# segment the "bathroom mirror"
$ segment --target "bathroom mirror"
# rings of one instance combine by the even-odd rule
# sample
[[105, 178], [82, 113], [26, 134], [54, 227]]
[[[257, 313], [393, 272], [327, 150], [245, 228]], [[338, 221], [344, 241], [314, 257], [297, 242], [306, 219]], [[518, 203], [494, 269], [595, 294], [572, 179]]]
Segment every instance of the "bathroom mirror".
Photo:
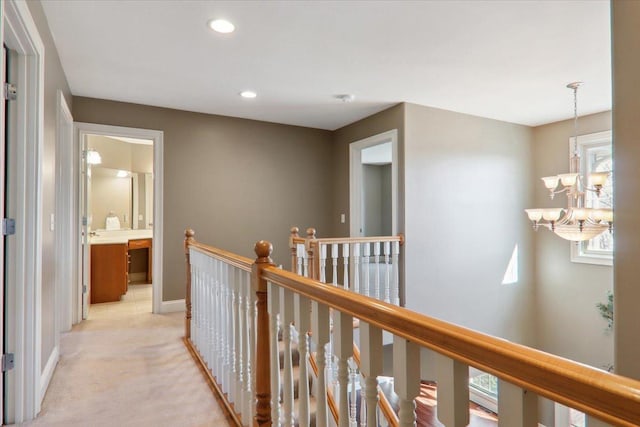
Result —
[[[131, 229], [151, 229], [153, 215], [152, 208], [153, 192], [152, 173], [139, 173], [94, 165], [91, 169], [91, 206], [92, 226], [93, 230], [116, 229]], [[108, 216], [117, 216], [117, 221], [110, 220], [110, 227], [106, 227], [106, 220]]]

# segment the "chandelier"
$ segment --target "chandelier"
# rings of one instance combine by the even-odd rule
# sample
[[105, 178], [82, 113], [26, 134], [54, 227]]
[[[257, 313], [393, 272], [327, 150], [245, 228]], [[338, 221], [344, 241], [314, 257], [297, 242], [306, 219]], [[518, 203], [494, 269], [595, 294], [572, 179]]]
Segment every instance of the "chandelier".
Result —
[[572, 241], [584, 241], [592, 239], [606, 231], [612, 232], [613, 224], [613, 209], [599, 209], [586, 206], [586, 192], [594, 192], [598, 197], [611, 172], [602, 172], [590, 173], [586, 180], [580, 173], [580, 157], [578, 149], [577, 104], [577, 90], [583, 82], [575, 82], [567, 84], [568, 88], [573, 90], [574, 100], [574, 124], [573, 153], [570, 159], [570, 172], [541, 178], [549, 192], [550, 198], [553, 199], [556, 194], [565, 193], [568, 201], [567, 208], [524, 209], [533, 224], [535, 231], [540, 226], [546, 227], [562, 238]]

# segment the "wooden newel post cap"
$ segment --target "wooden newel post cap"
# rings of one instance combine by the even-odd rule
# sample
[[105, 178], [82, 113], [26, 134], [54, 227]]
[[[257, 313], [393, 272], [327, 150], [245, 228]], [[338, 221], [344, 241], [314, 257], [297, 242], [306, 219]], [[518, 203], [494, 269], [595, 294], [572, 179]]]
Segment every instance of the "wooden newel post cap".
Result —
[[273, 251], [273, 245], [269, 242], [264, 240], [260, 240], [254, 245], [254, 250], [257, 256], [256, 263], [272, 263], [270, 256]]
[[297, 227], [292, 227], [290, 230], [291, 235], [295, 237], [299, 237], [299, 228]]
[[188, 227], [185, 231], [185, 238], [188, 239], [193, 239], [194, 235], [195, 237], [195, 232], [193, 229], [189, 228]]
[[316, 237], [316, 229], [311, 227], [306, 230], [307, 234], [307, 238], [311, 239], [315, 239]]

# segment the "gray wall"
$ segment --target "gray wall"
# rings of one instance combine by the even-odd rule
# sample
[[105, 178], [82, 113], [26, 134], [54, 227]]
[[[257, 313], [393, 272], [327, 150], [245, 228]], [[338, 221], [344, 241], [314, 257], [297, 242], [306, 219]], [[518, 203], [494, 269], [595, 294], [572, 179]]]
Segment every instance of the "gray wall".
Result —
[[[403, 209], [404, 203], [402, 196], [404, 187], [403, 170], [404, 108], [404, 104], [400, 104], [334, 131], [333, 136], [334, 145], [332, 162], [334, 179], [332, 190], [333, 203], [330, 220], [331, 228], [330, 232], [318, 230], [318, 237], [339, 236], [349, 236], [349, 203], [349, 144], [396, 128], [398, 132], [398, 154], [399, 158], [398, 171], [399, 178], [398, 213], [398, 229], [401, 234], [404, 229], [404, 213]], [[341, 224], [339, 220], [342, 213], [347, 217], [345, 223]]]
[[[385, 165], [376, 165], [362, 164], [363, 172], [364, 222], [364, 236], [378, 236], [385, 235], [383, 230], [388, 229], [390, 235], [391, 227], [391, 218], [387, 217], [389, 224], [383, 224], [383, 212], [386, 205], [391, 206], [391, 193], [390, 195], [391, 186], [383, 183]], [[385, 188], [389, 193], [384, 195]], [[386, 175], [390, 179], [390, 173]]]
[[[405, 182], [405, 258], [408, 308], [460, 325], [528, 345], [535, 344], [533, 261], [532, 256], [533, 235], [523, 212], [532, 198], [531, 176], [532, 132], [529, 127], [406, 103], [406, 122], [404, 142]], [[519, 282], [503, 286], [502, 281], [516, 244], [519, 252]]]
[[[570, 262], [570, 243], [541, 227], [535, 234], [536, 285], [537, 301], [538, 345], [542, 350], [600, 368], [613, 363], [613, 344], [612, 335], [606, 332], [606, 322], [600, 316], [595, 306], [597, 302], [606, 302], [607, 290], [613, 290], [613, 267]], [[531, 181], [535, 186], [535, 202], [529, 207], [566, 207], [566, 197], [560, 195], [551, 201], [540, 177], [569, 172], [569, 139], [573, 134], [573, 120], [567, 120], [533, 128], [533, 174]], [[579, 134], [587, 134], [611, 129], [611, 112], [605, 112], [579, 118]]]
[[638, 116], [640, 109], [640, 86], [638, 82], [640, 74], [640, 32], [637, 25], [640, 20], [640, 2], [630, 1], [612, 1], [613, 83], [613, 123], [615, 178], [615, 219], [616, 235], [614, 265], [614, 295], [615, 371], [620, 374], [640, 380], [640, 339], [638, 339], [640, 288], [638, 281], [638, 260], [640, 260], [640, 243], [638, 221], [640, 217], [640, 145], [637, 140], [640, 133], [640, 123]]
[[75, 121], [160, 130], [164, 132], [164, 283], [163, 300], [183, 299], [185, 278], [183, 246], [184, 228], [194, 228], [198, 240], [249, 257], [255, 257], [253, 246], [257, 240], [268, 239], [275, 245], [275, 262], [287, 265], [289, 228], [294, 225], [303, 228], [313, 226], [321, 230], [328, 230], [332, 184], [330, 170], [332, 148], [330, 132], [321, 130], [102, 100], [74, 97], [73, 113]]
[[51, 214], [55, 212], [55, 197], [56, 161], [55, 157], [57, 133], [57, 90], [62, 91], [70, 108], [72, 101], [68, 84], [60, 62], [57, 50], [52, 37], [40, 2], [27, 2], [29, 9], [45, 47], [44, 98], [44, 148], [42, 160], [42, 278], [42, 327], [41, 366], [43, 370], [56, 343], [55, 330], [55, 306], [56, 302], [55, 281], [55, 249], [54, 232], [50, 230], [49, 222]]

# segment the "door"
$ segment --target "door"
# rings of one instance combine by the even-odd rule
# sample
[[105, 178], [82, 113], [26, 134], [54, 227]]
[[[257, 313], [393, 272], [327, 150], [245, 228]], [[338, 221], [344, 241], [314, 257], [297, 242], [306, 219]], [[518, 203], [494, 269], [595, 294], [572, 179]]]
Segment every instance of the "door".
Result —
[[89, 235], [91, 228], [90, 202], [91, 196], [91, 166], [88, 161], [87, 137], [82, 135], [81, 146], [81, 163], [80, 168], [81, 172], [80, 181], [80, 214], [81, 222], [80, 226], [81, 244], [81, 257], [82, 261], [81, 266], [82, 271], [81, 276], [81, 289], [82, 319], [87, 319], [89, 307], [90, 283], [90, 254]]
[[[5, 97], [3, 109], [5, 127], [3, 134], [3, 140], [0, 157], [2, 157], [3, 166], [2, 183], [2, 213], [1, 218], [16, 218], [16, 189], [14, 184], [16, 180], [16, 166], [17, 160], [15, 150], [16, 132], [17, 102], [11, 97]], [[3, 356], [14, 352], [15, 338], [10, 331], [14, 331], [10, 326], [14, 324], [15, 308], [9, 301], [15, 301], [15, 286], [9, 286], [15, 282], [15, 238], [10, 231], [3, 230], [2, 263], [3, 293], [2, 297], [3, 305], [2, 325], [3, 329]], [[10, 422], [14, 416], [9, 409], [13, 407], [13, 398], [12, 393], [8, 393], [15, 378], [10, 370], [2, 372], [2, 386], [3, 422]], [[17, 53], [3, 46], [3, 55], [4, 72], [5, 80], [3, 84], [12, 81], [12, 77], [16, 74]]]

